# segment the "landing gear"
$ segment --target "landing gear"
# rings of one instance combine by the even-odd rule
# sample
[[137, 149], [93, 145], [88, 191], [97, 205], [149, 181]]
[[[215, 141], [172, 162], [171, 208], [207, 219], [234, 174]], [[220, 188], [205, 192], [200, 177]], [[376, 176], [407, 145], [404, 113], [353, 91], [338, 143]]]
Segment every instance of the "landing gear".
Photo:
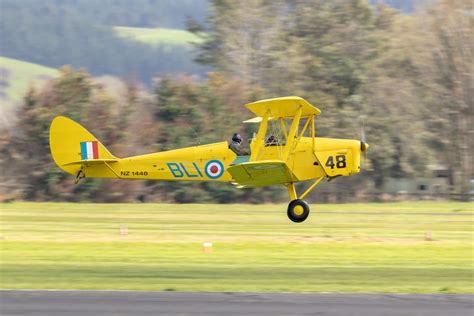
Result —
[[287, 214], [290, 220], [297, 223], [303, 222], [308, 217], [310, 210], [309, 205], [303, 200], [299, 199], [295, 199], [289, 203], [287, 211]]
[[309, 193], [323, 180], [323, 177], [316, 179], [313, 184], [311, 184], [299, 197], [297, 194], [294, 183], [289, 183], [286, 185], [288, 190], [289, 197], [291, 201], [288, 206], [287, 213], [290, 220], [297, 223], [303, 222], [308, 217], [310, 210], [309, 206], [303, 199]]

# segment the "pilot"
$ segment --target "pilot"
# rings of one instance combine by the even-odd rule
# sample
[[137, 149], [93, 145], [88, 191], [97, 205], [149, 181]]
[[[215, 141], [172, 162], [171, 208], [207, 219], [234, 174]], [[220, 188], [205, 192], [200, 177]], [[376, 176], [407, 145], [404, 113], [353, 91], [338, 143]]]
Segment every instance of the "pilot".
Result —
[[276, 136], [272, 135], [266, 140], [265, 146], [277, 146], [278, 144], [278, 138], [277, 140]]
[[230, 149], [239, 156], [248, 155], [249, 155], [249, 152], [242, 148], [242, 138], [240, 134], [236, 133], [234, 133], [232, 137], [232, 142], [230, 143], [229, 148]]

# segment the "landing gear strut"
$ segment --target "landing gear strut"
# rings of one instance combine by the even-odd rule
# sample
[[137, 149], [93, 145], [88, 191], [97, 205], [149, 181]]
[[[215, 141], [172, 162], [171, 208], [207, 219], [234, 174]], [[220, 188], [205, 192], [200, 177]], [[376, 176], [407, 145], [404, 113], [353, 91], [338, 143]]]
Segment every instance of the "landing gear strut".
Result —
[[287, 213], [290, 220], [297, 223], [303, 222], [308, 217], [310, 210], [309, 204], [302, 199], [322, 181], [323, 177], [320, 178], [316, 179], [314, 183], [302, 194], [298, 197], [295, 187], [294, 183], [287, 184], [288, 193], [291, 201], [288, 206]]

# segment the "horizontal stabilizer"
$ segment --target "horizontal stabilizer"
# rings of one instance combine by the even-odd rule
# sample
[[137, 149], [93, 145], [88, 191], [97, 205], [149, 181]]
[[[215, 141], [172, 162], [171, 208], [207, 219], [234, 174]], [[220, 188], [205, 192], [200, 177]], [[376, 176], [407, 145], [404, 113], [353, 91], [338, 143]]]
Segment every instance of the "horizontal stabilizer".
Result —
[[110, 163], [116, 162], [119, 160], [117, 159], [88, 159], [86, 160], [80, 160], [67, 163], [62, 165], [63, 166], [77, 165], [86, 164], [90, 165], [91, 164]]
[[239, 164], [226, 169], [232, 176], [236, 183], [240, 185], [253, 187], [258, 186], [264, 186], [278, 184], [283, 184], [295, 181], [297, 180], [284, 162], [280, 160], [267, 160], [269, 161], [248, 162]]

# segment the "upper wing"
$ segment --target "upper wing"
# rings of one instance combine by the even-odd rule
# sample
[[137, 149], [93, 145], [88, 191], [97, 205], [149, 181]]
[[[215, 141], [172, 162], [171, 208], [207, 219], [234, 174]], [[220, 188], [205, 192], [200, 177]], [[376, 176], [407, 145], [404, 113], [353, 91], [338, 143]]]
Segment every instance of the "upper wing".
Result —
[[262, 186], [278, 184], [283, 184], [295, 181], [297, 181], [294, 175], [283, 161], [277, 160], [266, 160], [268, 161], [248, 162], [239, 164], [228, 168], [227, 170], [238, 184], [245, 186]]
[[297, 112], [301, 107], [302, 111], [301, 116], [305, 117], [313, 115], [318, 115], [322, 112], [319, 109], [312, 105], [302, 98], [294, 96], [285, 97], [262, 100], [251, 103], [245, 105], [248, 109], [259, 117], [263, 117], [267, 111], [270, 111], [270, 117], [277, 119], [281, 118], [292, 117], [296, 115]]

